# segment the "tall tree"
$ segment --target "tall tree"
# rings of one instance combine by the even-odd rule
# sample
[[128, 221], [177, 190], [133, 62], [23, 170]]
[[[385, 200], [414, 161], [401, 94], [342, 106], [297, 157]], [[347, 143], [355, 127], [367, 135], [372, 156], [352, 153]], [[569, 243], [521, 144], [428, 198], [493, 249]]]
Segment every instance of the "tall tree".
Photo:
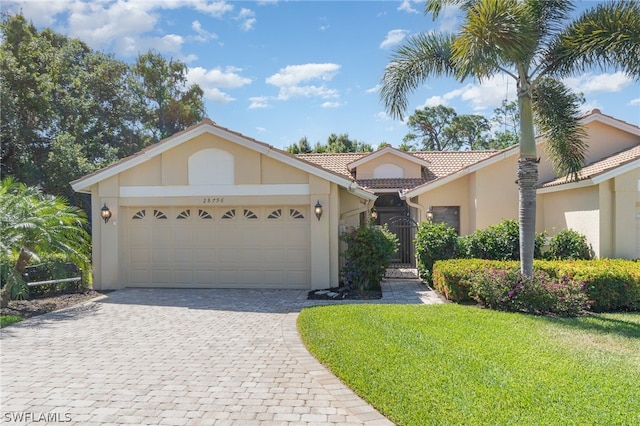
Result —
[[403, 141], [408, 143], [419, 140], [424, 150], [434, 151], [453, 150], [458, 149], [454, 145], [455, 141], [451, 132], [451, 126], [453, 121], [457, 114], [453, 108], [448, 107], [441, 105], [433, 107], [427, 107], [415, 110], [408, 120], [407, 125], [412, 131], [403, 138]]
[[202, 89], [196, 84], [188, 85], [186, 76], [188, 69], [184, 63], [170, 59], [165, 58], [160, 54], [150, 51], [138, 57], [134, 68], [134, 72], [141, 86], [140, 96], [147, 107], [147, 114], [145, 118], [147, 128], [152, 132], [154, 139], [162, 139], [182, 130], [189, 126], [202, 120], [205, 114]]
[[441, 105], [433, 107], [426, 107], [414, 111], [407, 121], [407, 126], [413, 131], [403, 137], [403, 144], [410, 145], [418, 139], [421, 143], [423, 149], [428, 151], [459, 150], [475, 150], [492, 148], [488, 135], [490, 128], [489, 122], [483, 115], [458, 115], [453, 108]]
[[461, 27], [455, 34], [429, 33], [414, 36], [395, 51], [382, 79], [381, 97], [389, 113], [399, 119], [407, 108], [408, 94], [430, 77], [451, 76], [461, 81], [471, 77], [482, 81], [503, 73], [517, 82], [520, 154], [518, 168], [521, 273], [532, 276], [538, 171], [534, 124], [547, 136], [547, 151], [557, 174], [576, 176], [584, 161], [586, 146], [579, 123], [579, 97], [572, 93], [559, 79], [594, 67], [617, 67], [636, 79], [640, 79], [640, 3], [635, 1], [617, 1], [596, 5], [571, 22], [570, 15], [574, 7], [571, 1], [562, 0], [427, 0], [426, 9], [436, 19], [445, 5], [458, 5], [465, 14]]

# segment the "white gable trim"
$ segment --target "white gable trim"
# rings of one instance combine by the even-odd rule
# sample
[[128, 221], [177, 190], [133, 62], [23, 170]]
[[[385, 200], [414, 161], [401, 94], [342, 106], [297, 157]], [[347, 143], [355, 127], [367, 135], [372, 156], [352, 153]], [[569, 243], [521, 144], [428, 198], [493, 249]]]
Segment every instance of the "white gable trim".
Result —
[[575, 182], [570, 182], [553, 186], [540, 188], [537, 191], [538, 194], [542, 194], [556, 192], [573, 189], [596, 185], [621, 175], [635, 169], [640, 168], [640, 158], [630, 162], [589, 178]]
[[96, 173], [87, 176], [71, 183], [73, 190], [79, 192], [91, 192], [91, 186], [143, 163], [150, 159], [205, 133], [212, 134], [269, 157], [348, 189], [349, 191], [362, 198], [373, 200], [377, 198], [374, 194], [359, 187], [352, 180], [341, 177], [333, 173], [289, 155], [268, 145], [250, 139], [242, 135], [227, 130], [214, 124], [210, 121], [205, 121], [190, 129], [169, 138], [148, 148], [133, 156], [123, 160]]
[[264, 196], [297, 195], [310, 195], [309, 184], [265, 184], [261, 185], [185, 185], [163, 186], [120, 186], [120, 197], [127, 198], [166, 197], [197, 196]]
[[385, 146], [384, 148], [362, 157], [358, 159], [347, 165], [347, 166], [350, 171], [359, 166], [386, 154], [390, 154], [400, 158], [408, 160], [421, 166], [428, 167], [431, 163], [427, 161], [412, 155], [403, 151], [398, 150], [390, 146]]
[[487, 158], [477, 163], [473, 164], [444, 177], [426, 183], [411, 190], [404, 193], [401, 198], [412, 198], [442, 186], [478, 170], [502, 160], [511, 156], [518, 151], [518, 147], [517, 147], [507, 149]]

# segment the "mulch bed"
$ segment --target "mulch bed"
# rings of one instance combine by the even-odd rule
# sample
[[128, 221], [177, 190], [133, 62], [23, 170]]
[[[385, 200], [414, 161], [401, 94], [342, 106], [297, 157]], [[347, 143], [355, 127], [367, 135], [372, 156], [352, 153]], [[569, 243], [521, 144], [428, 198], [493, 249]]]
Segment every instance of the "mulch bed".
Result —
[[349, 287], [337, 287], [321, 290], [313, 290], [308, 293], [308, 300], [367, 300], [382, 299], [382, 291], [362, 291]]
[[0, 315], [4, 316], [7, 315], [19, 316], [24, 319], [46, 313], [55, 311], [82, 303], [101, 295], [102, 293], [92, 290], [85, 290], [80, 292], [55, 295], [27, 300], [16, 300], [9, 302], [9, 307], [0, 309]]

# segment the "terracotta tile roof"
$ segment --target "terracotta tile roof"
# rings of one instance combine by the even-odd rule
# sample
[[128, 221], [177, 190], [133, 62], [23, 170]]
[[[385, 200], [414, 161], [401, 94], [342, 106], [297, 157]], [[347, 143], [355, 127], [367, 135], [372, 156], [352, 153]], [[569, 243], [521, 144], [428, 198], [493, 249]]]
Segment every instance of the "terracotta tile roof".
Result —
[[429, 181], [429, 179], [423, 178], [387, 178], [385, 179], [366, 179], [356, 180], [358, 185], [366, 189], [398, 189], [405, 190], [412, 189]]
[[[609, 171], [635, 160], [640, 159], [640, 145], [634, 147], [612, 155], [599, 161], [590, 164], [581, 169], [578, 174], [578, 181], [589, 179], [601, 174]], [[573, 182], [568, 176], [564, 176], [545, 183], [540, 186], [541, 188], [551, 187]]]
[[[446, 176], [487, 158], [495, 154], [500, 151], [417, 151], [408, 153], [432, 164], [427, 168], [424, 179], [416, 179], [415, 182], [421, 181], [413, 187], [423, 184], [428, 181]], [[318, 165], [324, 168], [341, 174], [352, 179], [353, 177], [346, 165], [365, 156], [370, 153], [331, 153], [329, 154], [298, 154], [297, 157]], [[359, 180], [358, 183], [366, 181], [367, 187], [374, 188], [391, 188], [391, 182], [383, 182], [375, 183], [373, 178], [366, 180]], [[409, 189], [406, 184], [411, 183], [405, 179], [398, 188]], [[384, 181], [389, 181], [389, 179], [384, 179]]]
[[353, 177], [348, 169], [347, 165], [352, 162], [368, 154], [369, 153], [326, 153], [322, 154], [297, 154], [296, 157], [317, 165], [325, 169], [344, 175], [344, 176], [352, 179]]
[[431, 163], [428, 169], [430, 180], [445, 177], [462, 169], [485, 159], [495, 154], [500, 151], [419, 151], [412, 154]]

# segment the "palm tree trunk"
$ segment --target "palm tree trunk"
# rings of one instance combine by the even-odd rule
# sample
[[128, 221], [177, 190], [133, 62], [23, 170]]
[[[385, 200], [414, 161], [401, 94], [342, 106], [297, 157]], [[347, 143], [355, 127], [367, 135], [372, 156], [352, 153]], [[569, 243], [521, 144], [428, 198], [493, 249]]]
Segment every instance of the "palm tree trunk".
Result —
[[[12, 296], [13, 289], [16, 284], [15, 280], [9, 277], [0, 291], [0, 308], [6, 308], [11, 300]], [[15, 266], [14, 268], [17, 274], [15, 275], [22, 275], [32, 256], [25, 251], [21, 251]]]
[[519, 220], [520, 242], [520, 265], [521, 273], [531, 277], [533, 273], [533, 262], [535, 243], [536, 201], [536, 191], [538, 176], [538, 165], [536, 149], [531, 96], [528, 84], [525, 82], [524, 87], [519, 88], [518, 101], [520, 117], [520, 157], [518, 161], [518, 169], [517, 173], [519, 190]]

